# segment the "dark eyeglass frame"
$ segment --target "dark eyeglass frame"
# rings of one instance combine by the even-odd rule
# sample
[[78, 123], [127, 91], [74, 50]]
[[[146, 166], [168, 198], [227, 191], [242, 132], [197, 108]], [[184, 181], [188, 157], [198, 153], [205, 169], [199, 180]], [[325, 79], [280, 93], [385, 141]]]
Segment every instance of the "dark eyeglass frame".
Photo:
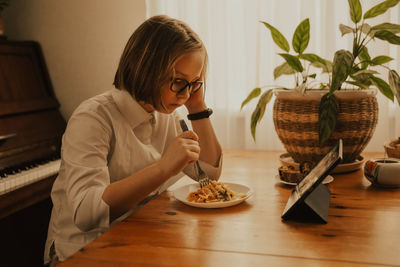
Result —
[[[195, 93], [202, 88], [202, 87], [204, 83], [203, 81], [196, 81], [190, 82], [182, 78], [176, 78], [172, 77], [171, 79], [170, 90], [175, 93], [178, 94], [183, 94], [187, 87], [189, 88], [189, 94], [191, 95]], [[185, 82], [185, 84], [181, 89], [177, 90], [176, 91], [173, 87], [175, 81], [176, 82], [178, 80], [182, 82]], [[200, 84], [200, 86], [195, 90], [191, 90], [195, 84]]]

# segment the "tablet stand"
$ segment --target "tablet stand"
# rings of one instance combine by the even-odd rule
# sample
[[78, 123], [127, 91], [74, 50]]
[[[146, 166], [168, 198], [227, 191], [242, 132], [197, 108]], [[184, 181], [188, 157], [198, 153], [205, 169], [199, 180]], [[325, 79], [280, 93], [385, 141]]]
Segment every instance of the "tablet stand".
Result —
[[321, 183], [302, 201], [292, 208], [292, 211], [287, 213], [282, 218], [286, 220], [288, 219], [300, 221], [305, 221], [309, 222], [316, 221], [324, 223], [327, 223], [328, 219], [329, 206], [330, 196], [330, 191], [327, 186], [326, 186]]

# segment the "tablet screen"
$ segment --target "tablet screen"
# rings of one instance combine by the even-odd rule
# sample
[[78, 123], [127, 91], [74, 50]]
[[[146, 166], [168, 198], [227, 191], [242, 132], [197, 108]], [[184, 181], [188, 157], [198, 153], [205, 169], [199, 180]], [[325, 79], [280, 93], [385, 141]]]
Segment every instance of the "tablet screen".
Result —
[[305, 178], [296, 185], [296, 191], [300, 194], [298, 195], [302, 195], [314, 185], [315, 185], [318, 179], [322, 177], [323, 178], [329, 173], [324, 174], [331, 166], [335, 164], [335, 162], [339, 159], [341, 159], [341, 151], [340, 151], [342, 146], [339, 143], [342, 141], [340, 140], [336, 146], [328, 152], [325, 156], [308, 174]]
[[291, 212], [293, 212], [294, 208], [308, 196], [337, 165], [342, 159], [342, 145], [343, 147], [341, 138], [337, 143], [324, 157], [310, 172], [293, 190], [286, 205], [283, 213], [282, 218], [287, 218]]

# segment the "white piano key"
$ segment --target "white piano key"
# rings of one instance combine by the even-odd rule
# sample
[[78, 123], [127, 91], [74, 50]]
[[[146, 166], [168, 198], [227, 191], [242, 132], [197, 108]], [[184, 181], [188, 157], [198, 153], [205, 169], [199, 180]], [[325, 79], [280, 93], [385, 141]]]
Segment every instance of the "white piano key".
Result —
[[55, 174], [57, 174], [60, 167], [61, 160], [60, 159], [52, 161], [45, 164], [39, 165], [36, 167], [26, 170], [20, 172], [0, 179], [0, 195], [7, 193], [27, 185], [46, 178]]

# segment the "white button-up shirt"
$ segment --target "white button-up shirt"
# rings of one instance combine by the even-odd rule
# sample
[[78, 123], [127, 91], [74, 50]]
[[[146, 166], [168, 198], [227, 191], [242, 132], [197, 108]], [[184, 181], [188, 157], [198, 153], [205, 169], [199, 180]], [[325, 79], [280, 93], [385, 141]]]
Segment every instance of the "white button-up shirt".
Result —
[[[53, 185], [51, 196], [54, 205], [49, 226], [44, 258], [46, 263], [50, 261], [50, 248], [53, 244], [57, 257], [62, 261], [109, 229], [109, 205], [103, 201], [102, 196], [105, 189], [109, 184], [122, 179], [150, 165], [159, 160], [174, 138], [182, 132], [179, 125], [179, 116], [177, 112], [170, 114], [165, 114], [157, 112], [149, 113], [142, 108], [127, 91], [114, 89], [85, 101], [74, 111], [69, 121], [62, 140], [61, 165], [58, 176]], [[218, 178], [221, 172], [222, 155], [218, 167], [214, 167], [204, 162], [199, 163], [210, 178]], [[182, 173], [170, 179], [153, 192], [150, 196], [160, 193], [184, 175]], [[183, 169], [185, 173], [192, 178], [196, 175], [192, 164]], [[119, 218], [117, 222], [136, 209]]]

